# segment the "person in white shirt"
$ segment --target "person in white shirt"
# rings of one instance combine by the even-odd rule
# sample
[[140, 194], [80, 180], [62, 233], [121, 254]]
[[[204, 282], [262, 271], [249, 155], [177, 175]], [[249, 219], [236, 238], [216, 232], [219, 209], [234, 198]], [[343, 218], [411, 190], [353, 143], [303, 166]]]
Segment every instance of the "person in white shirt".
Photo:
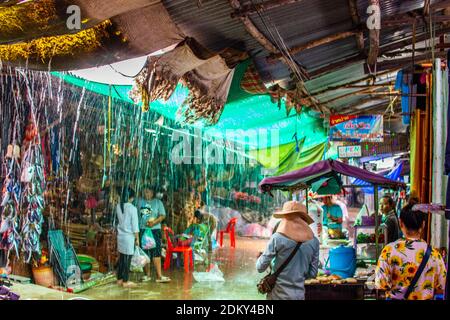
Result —
[[116, 205], [116, 211], [118, 220], [117, 231], [117, 243], [119, 255], [119, 260], [117, 274], [117, 284], [124, 287], [136, 287], [135, 283], [129, 281], [129, 274], [132, 256], [134, 255], [135, 246], [139, 246], [139, 219], [136, 207], [132, 203], [136, 193], [130, 188], [125, 188], [123, 194], [121, 203]]

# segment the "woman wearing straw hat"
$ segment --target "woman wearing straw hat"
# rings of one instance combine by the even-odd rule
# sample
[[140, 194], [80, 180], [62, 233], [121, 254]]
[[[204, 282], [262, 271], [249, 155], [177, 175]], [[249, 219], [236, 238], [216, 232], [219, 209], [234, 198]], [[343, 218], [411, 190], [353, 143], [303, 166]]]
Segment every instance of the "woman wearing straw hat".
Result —
[[[267, 299], [272, 300], [304, 300], [305, 294], [304, 283], [307, 278], [314, 278], [317, 276], [319, 261], [319, 241], [315, 236], [309, 225], [315, 221], [307, 214], [307, 208], [299, 202], [293, 201], [289, 201], [283, 204], [282, 210], [274, 213], [274, 218], [282, 218], [276, 232], [271, 237], [264, 253], [260, 254], [256, 264], [257, 272], [263, 273], [269, 266], [276, 272], [287, 260], [288, 262], [281, 271], [278, 276], [274, 287], [267, 295]], [[288, 261], [292, 253], [292, 258]]]

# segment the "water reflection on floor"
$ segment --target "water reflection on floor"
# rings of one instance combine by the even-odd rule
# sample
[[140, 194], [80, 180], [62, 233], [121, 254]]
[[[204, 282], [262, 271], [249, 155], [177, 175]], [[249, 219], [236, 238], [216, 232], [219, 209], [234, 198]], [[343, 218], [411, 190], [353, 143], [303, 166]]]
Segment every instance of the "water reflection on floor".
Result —
[[[230, 299], [234, 300], [257, 299], [265, 299], [265, 297], [259, 294], [256, 289], [256, 284], [262, 276], [256, 272], [255, 266], [256, 256], [259, 251], [263, 251], [267, 240], [244, 238], [237, 238], [235, 249], [229, 247], [229, 241], [226, 237], [224, 240], [224, 247], [216, 250], [211, 261], [217, 263], [224, 276], [225, 282], [197, 282], [193, 277], [192, 272], [185, 274], [183, 269], [174, 267], [170, 270], [164, 273], [172, 279], [171, 283], [158, 284], [153, 281], [142, 283], [138, 283], [138, 287], [131, 289], [126, 289], [119, 287], [114, 283], [90, 289], [84, 292], [83, 295], [94, 299], [121, 300], [176, 300], [180, 299], [191, 300], [211, 300]], [[200, 266], [196, 265], [195, 271], [205, 271], [205, 266]]]

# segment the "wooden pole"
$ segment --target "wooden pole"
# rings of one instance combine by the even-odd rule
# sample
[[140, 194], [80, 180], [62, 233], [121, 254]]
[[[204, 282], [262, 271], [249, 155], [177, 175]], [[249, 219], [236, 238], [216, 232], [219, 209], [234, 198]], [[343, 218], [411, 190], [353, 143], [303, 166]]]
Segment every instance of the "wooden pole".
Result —
[[365, 87], [363, 89], [345, 94], [331, 99], [325, 101], [321, 101], [321, 103], [326, 104], [334, 102], [352, 96], [364, 94], [368, 94], [377, 89], [379, 89], [376, 87], [372, 88], [368, 87], [370, 88]]
[[[374, 113], [376, 109], [377, 110], [382, 108], [386, 109], [385, 108], [389, 105], [390, 101], [386, 99], [384, 100], [380, 100], [378, 101], [383, 101], [375, 104], [363, 109], [357, 109], [347, 108], [339, 112], [339, 114], [345, 114], [343, 115], [350, 114], [361, 114]], [[368, 99], [364, 104], [368, 103], [367, 102], [373, 101], [376, 99]], [[396, 102], [396, 106], [397, 105], [401, 102]], [[362, 103], [359, 105], [363, 105]]]
[[[379, 29], [371, 28], [369, 31], [369, 38], [370, 44], [367, 62], [369, 66], [374, 66], [377, 62], [378, 57], [380, 49], [379, 47], [380, 45], [380, 31]], [[379, 0], [371, 0], [370, 3], [373, 6], [378, 6], [379, 8]]]
[[238, 9], [235, 8], [234, 12], [231, 13], [231, 17], [234, 18], [239, 17], [239, 18], [253, 14], [258, 12], [259, 11], [264, 11], [287, 5], [301, 2], [303, 0], [271, 0], [261, 3], [251, 4], [245, 5]]
[[[342, 68], [364, 60], [367, 57], [362, 53], [358, 54], [358, 55], [346, 58], [340, 61], [333, 63], [310, 72], [309, 73], [310, 77], [313, 78], [317, 77], [325, 73], [328, 73]], [[380, 56], [384, 53], [403, 48], [407, 46], [412, 45], [413, 41], [412, 37], [391, 44], [380, 48]], [[427, 40], [430, 36], [427, 32], [416, 37], [416, 43]], [[450, 27], [446, 27], [440, 30], [436, 30], [436, 37], [450, 32]], [[385, 66], [380, 70], [380, 62], [377, 66], [377, 72], [389, 69]], [[399, 69], [403, 67], [403, 65], [399, 66], [389, 66], [393, 69]], [[381, 65], [389, 63], [389, 61], [385, 62], [382, 62]], [[409, 63], [411, 58], [407, 58]]]
[[[361, 21], [358, 13], [357, 2], [356, 0], [348, 0], [350, 14], [352, 19], [353, 25], [354, 27], [359, 26], [361, 25]], [[359, 50], [362, 51], [364, 50], [364, 35], [361, 29], [357, 34], [356, 36], [356, 40], [357, 44]]]
[[376, 261], [378, 261], [379, 254], [378, 241], [378, 232], [379, 226], [378, 215], [379, 205], [378, 200], [379, 202], [378, 195], [378, 185], [374, 184], [376, 185], [373, 185], [374, 191], [374, 199], [375, 219], [375, 233], [376, 237], [375, 241], [376, 247]]
[[[377, 70], [382, 71], [387, 69], [391, 69], [396, 67], [400, 69], [407, 65], [411, 65], [411, 57], [405, 57], [407, 58], [396, 59], [394, 60], [384, 61], [377, 64]], [[432, 59], [432, 55], [431, 53], [427, 53], [419, 56], [415, 56], [415, 64], [420, 63], [431, 60]], [[445, 58], [446, 54], [445, 52], [435, 52], [435, 57]], [[366, 72], [368, 72], [367, 66], [366, 68]]]
[[367, 56], [363, 53], [358, 54], [358, 55], [351, 57], [345, 59], [328, 65], [320, 68], [313, 71], [309, 72], [310, 78], [314, 78], [321, 75], [325, 73], [329, 73], [358, 62], [363, 61], [366, 57]]
[[[249, 17], [245, 16], [239, 17], [239, 18], [250, 35], [262, 45], [265, 49], [273, 54], [282, 53], [275, 46], [272, 42], [267, 39], [254, 24]], [[230, 5], [237, 10], [241, 9], [239, 0], [229, 0]], [[283, 57], [281, 59], [291, 70], [295, 72], [293, 65], [292, 67], [292, 62], [287, 59]], [[308, 80], [310, 78], [306, 70], [300, 66], [297, 66]]]
[[[413, 17], [405, 16], [403, 17], [393, 17], [382, 21], [381, 24], [382, 28], [396, 27], [403, 26], [409, 26], [413, 24], [415, 22], [417, 23], [417, 27], [425, 27], [426, 23], [428, 22], [429, 24], [429, 16], [425, 17], [420, 17], [422, 16]], [[433, 23], [445, 23], [449, 21], [450, 21], [450, 16], [446, 15], [437, 15], [432, 18]]]
[[430, 8], [434, 11], [436, 11], [448, 8], [449, 6], [450, 8], [450, 0], [446, 0], [444, 1], [440, 1], [430, 5]]
[[[314, 40], [304, 44], [293, 47], [289, 50], [290, 54], [296, 54], [306, 50], [320, 46], [326, 44], [343, 39], [357, 35], [360, 31], [354, 30], [352, 31], [340, 32], [323, 38]], [[276, 54], [271, 54], [267, 59], [270, 61], [284, 57], [280, 52]]]
[[393, 81], [386, 83], [373, 84], [363, 85], [349, 85], [344, 88], [346, 89], [360, 88], [364, 88], [381, 87], [389, 87], [395, 85], [395, 82], [391, 82]]
[[[280, 51], [264, 36], [247, 16], [244, 16], [239, 18], [244, 25], [247, 31], [253, 37], [265, 48], [270, 52], [274, 54], [280, 53]], [[282, 60], [296, 75], [297, 72], [296, 67], [298, 67], [308, 81], [310, 77], [306, 70], [300, 66], [296, 65], [294, 66], [292, 61], [288, 59], [283, 57]], [[324, 114], [329, 112], [329, 108], [319, 105], [315, 99], [312, 97], [310, 98], [312, 106], [320, 112]], [[241, 8], [239, 0], [229, 0], [230, 5], [237, 10]], [[306, 96], [310, 96], [303, 84], [301, 84], [301, 93]]]
[[[404, 48], [404, 47], [412, 45], [414, 41], [414, 39], [416, 43], [424, 41], [430, 38], [430, 34], [426, 32], [419, 35], [416, 35], [415, 39], [412, 37], [395, 42], [385, 46], [381, 47], [381, 54], [395, 50]], [[436, 30], [436, 37], [439, 37], [440, 35], [444, 35], [450, 32], [450, 27], [445, 27], [439, 30]]]
[[383, 102], [379, 103], [382, 104], [387, 103], [390, 101], [386, 98], [375, 98], [369, 97], [371, 98], [367, 98], [361, 99], [355, 103], [343, 109], [337, 111], [344, 114], [358, 110], [359, 110], [359, 107], [364, 105], [368, 103], [369, 102], [378, 100]]
[[[327, 92], [330, 91], [336, 90], [343, 89], [347, 88], [347, 86], [359, 83], [359, 82], [366, 81], [373, 78], [372, 74], [363, 76], [363, 77], [353, 81], [338, 85], [334, 86], [330, 86], [322, 90], [313, 92], [312, 95], [316, 96]], [[393, 72], [396, 70], [389, 70], [387, 71], [381, 72], [376, 75], [376, 77], [379, 77]]]

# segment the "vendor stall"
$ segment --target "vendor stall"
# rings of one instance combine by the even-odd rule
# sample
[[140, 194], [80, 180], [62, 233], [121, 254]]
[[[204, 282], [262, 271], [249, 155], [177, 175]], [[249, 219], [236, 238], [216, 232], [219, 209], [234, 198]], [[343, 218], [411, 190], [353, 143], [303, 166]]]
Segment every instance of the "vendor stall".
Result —
[[[378, 187], [396, 190], [405, 188], [404, 183], [390, 179], [368, 171], [333, 160], [324, 160], [299, 170], [288, 173], [280, 176], [265, 178], [259, 185], [261, 191], [270, 193], [273, 190], [280, 190], [292, 192], [306, 190], [306, 198], [308, 198], [308, 189], [314, 189], [315, 192], [320, 192], [322, 187], [325, 193], [339, 193], [345, 187], [362, 187], [373, 186], [374, 190], [375, 206], [375, 212], [374, 223], [375, 235], [379, 235], [380, 222], [378, 214]], [[347, 285], [350, 295], [358, 299], [362, 297], [361, 283], [368, 279], [367, 273], [359, 279], [354, 279], [356, 267], [356, 252], [355, 248], [348, 247], [341, 244], [334, 253], [339, 263], [330, 262], [330, 267], [327, 266], [328, 260], [332, 260], [331, 253], [324, 267], [326, 273], [331, 274], [332, 279], [328, 277], [320, 277], [314, 280], [310, 283], [306, 283], [306, 291], [309, 288], [315, 293], [309, 295], [310, 299], [321, 297], [320, 292], [324, 292], [325, 296], [329, 299], [330, 284], [337, 291], [341, 290], [335, 286]], [[367, 183], [366, 184], [355, 186], [343, 186], [341, 180], [341, 176], [346, 176], [356, 178]], [[380, 251], [379, 241], [381, 237], [376, 236], [374, 240], [375, 248], [375, 263], [379, 255]], [[342, 295], [336, 294], [335, 297], [340, 300]]]

